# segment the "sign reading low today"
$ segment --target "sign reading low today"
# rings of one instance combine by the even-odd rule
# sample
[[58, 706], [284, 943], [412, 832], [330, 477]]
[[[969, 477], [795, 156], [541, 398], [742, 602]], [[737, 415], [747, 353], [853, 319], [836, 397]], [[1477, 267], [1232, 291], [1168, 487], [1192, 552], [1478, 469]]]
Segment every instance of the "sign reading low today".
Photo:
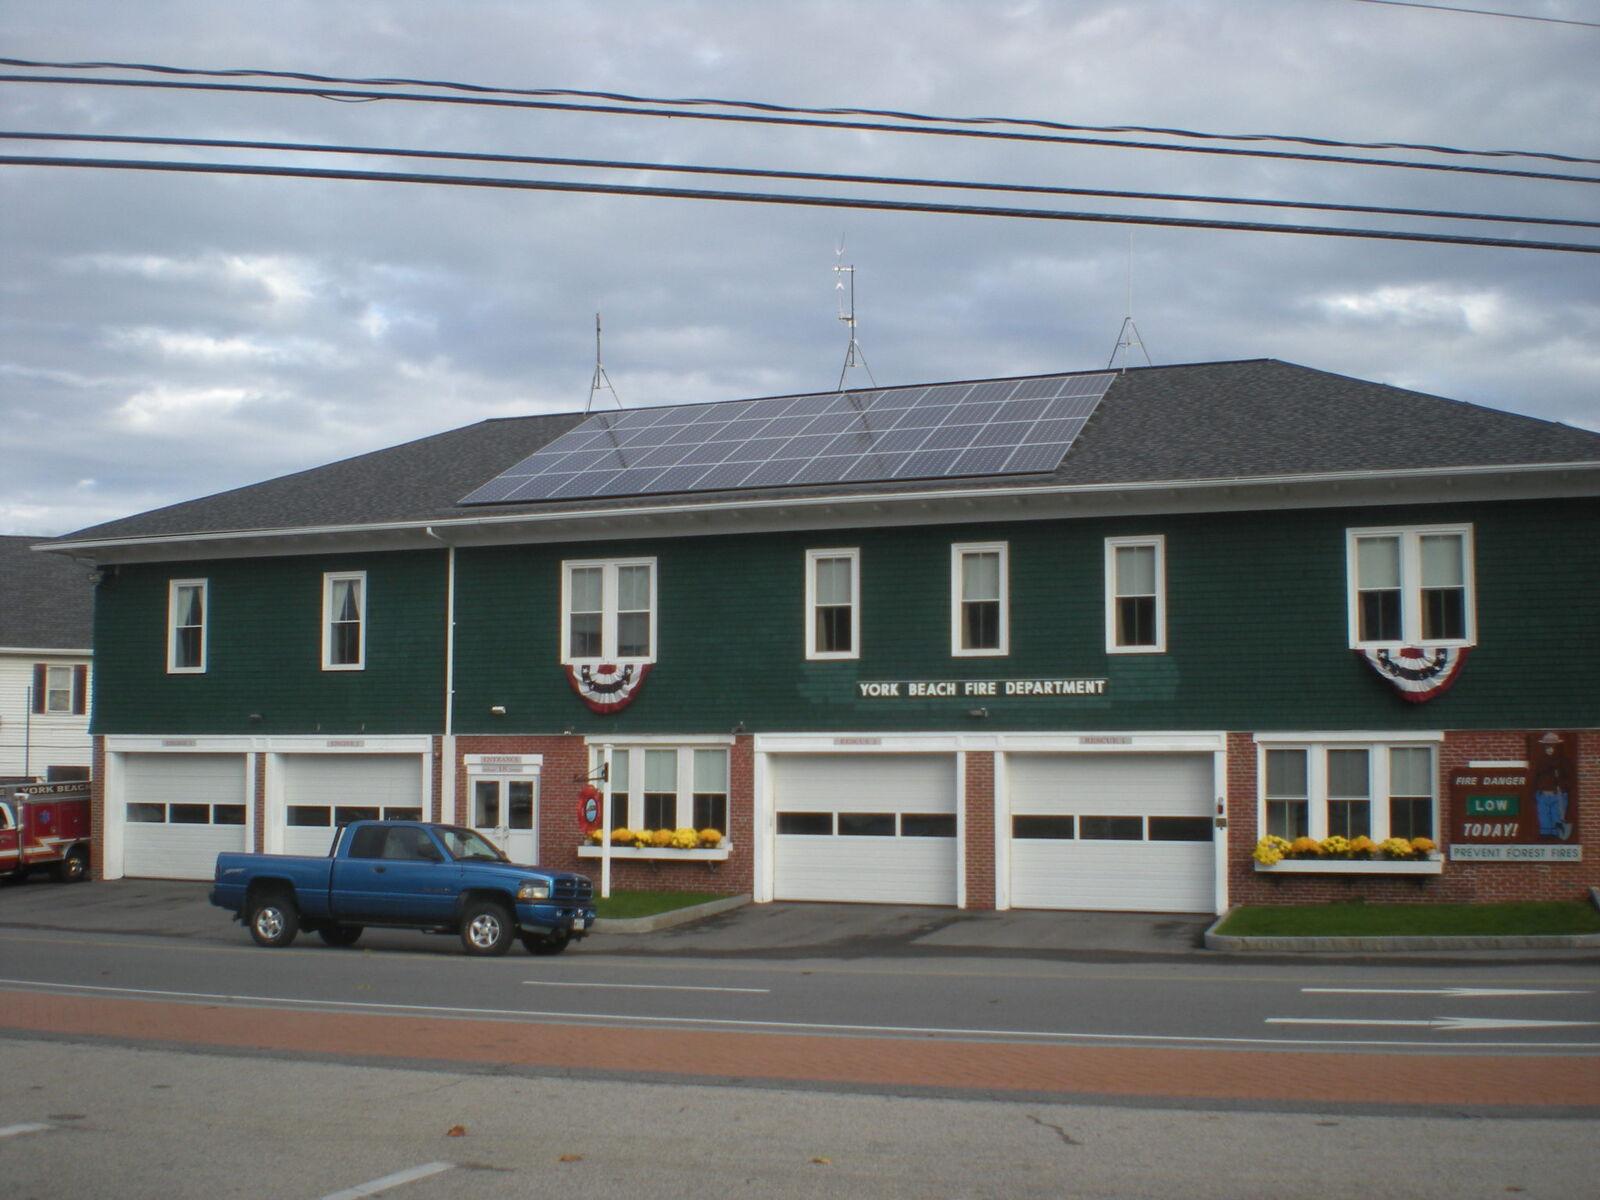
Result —
[[1454, 818], [1449, 856], [1455, 861], [1581, 861], [1583, 850], [1578, 838], [1576, 734], [1545, 731], [1528, 735], [1526, 759], [1495, 764], [1472, 763], [1452, 771], [1449, 784]]
[[1040, 679], [980, 680], [863, 681], [857, 683], [859, 699], [949, 699], [978, 700], [1008, 698], [1032, 698], [1078, 696], [1103, 696], [1106, 692], [1107, 680], [1103, 678], [1046, 678]]

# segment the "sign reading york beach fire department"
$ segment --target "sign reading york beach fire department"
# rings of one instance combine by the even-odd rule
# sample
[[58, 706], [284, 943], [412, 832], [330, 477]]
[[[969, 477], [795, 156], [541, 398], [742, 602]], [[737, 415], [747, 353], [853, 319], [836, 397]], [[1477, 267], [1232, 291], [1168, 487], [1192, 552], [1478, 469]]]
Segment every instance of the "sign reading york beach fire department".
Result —
[[1451, 773], [1450, 791], [1453, 820], [1450, 859], [1462, 861], [1579, 861], [1583, 857], [1579, 839], [1575, 733], [1548, 731], [1528, 735], [1526, 761], [1503, 765], [1470, 764]]
[[1051, 678], [1053, 679], [877, 681], [857, 683], [859, 697], [869, 699], [962, 699], [973, 700], [1023, 697], [1102, 696], [1106, 694], [1107, 680], [1102, 678]]

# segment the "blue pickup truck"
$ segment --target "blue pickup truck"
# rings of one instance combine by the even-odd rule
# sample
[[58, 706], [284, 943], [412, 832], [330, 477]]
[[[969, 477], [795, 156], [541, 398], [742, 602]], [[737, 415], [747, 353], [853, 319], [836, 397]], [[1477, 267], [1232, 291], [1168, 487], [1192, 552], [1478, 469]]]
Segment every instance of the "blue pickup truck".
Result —
[[473, 829], [421, 822], [361, 821], [342, 827], [325, 858], [226, 852], [218, 855], [210, 903], [233, 912], [262, 947], [287, 947], [301, 929], [316, 933], [330, 946], [352, 946], [367, 926], [395, 927], [458, 934], [469, 955], [504, 955], [515, 937], [533, 954], [555, 954], [586, 935], [595, 920], [592, 883], [584, 875], [511, 864], [494, 845]]

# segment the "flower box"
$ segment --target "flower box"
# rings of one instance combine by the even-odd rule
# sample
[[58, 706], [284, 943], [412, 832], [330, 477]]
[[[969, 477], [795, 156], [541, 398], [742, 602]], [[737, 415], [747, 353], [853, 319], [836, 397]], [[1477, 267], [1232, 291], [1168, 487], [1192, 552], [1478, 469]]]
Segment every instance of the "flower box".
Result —
[[[709, 862], [725, 861], [729, 858], [732, 847], [726, 844], [713, 848], [681, 849], [666, 847], [611, 846], [610, 856], [614, 862], [627, 859], [640, 860], [675, 860]], [[602, 857], [602, 847], [591, 843], [578, 846], [578, 857], [584, 859], [598, 859]]]
[[1442, 873], [1442, 860], [1435, 856], [1425, 859], [1415, 860], [1373, 859], [1368, 860], [1314, 859], [1296, 859], [1286, 858], [1270, 865], [1254, 862], [1256, 872], [1281, 874], [1296, 873], [1394, 875], [1438, 875]]

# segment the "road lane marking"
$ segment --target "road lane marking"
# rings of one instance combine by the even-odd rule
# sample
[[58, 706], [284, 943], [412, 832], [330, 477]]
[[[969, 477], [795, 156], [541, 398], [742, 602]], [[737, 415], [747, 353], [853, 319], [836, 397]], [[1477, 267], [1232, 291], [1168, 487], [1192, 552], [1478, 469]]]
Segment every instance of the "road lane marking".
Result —
[[1330, 987], [1302, 987], [1300, 992], [1310, 994], [1390, 995], [1436, 995], [1457, 998], [1475, 998], [1564, 995], [1582, 995], [1591, 993], [1581, 990], [1564, 990], [1460, 987], [1432, 989], [1420, 988], [1352, 988]]
[[[693, 1028], [706, 1027], [869, 1036], [931, 1036], [978, 1040], [1034, 1040], [1193, 1044], [1206, 1045], [1420, 1047], [1439, 1050], [1439, 1042], [1253, 1037], [985, 1029], [802, 1022], [770, 1020], [479, 1008], [185, 992], [38, 981], [0, 979], [0, 987], [19, 986], [43, 991], [90, 992], [148, 998], [217, 1002], [254, 1007], [274, 1005], [395, 1015], [413, 1014], [449, 1018], [556, 1021], [584, 1024], [654, 1024]], [[1600, 1055], [1600, 1041], [1572, 1042], [1467, 1042], [1470, 1049], [1512, 1049], [1524, 1051], [1583, 1051]]]
[[378, 1195], [386, 1191], [439, 1174], [453, 1168], [454, 1164], [442, 1162], [433, 1162], [399, 1172], [325, 1196], [321, 1200], [357, 1200]]
[[1265, 1019], [1266, 1024], [1420, 1027], [1455, 1030], [1534, 1029], [1561, 1027], [1593, 1026], [1600, 1023], [1592, 1021], [1543, 1020], [1508, 1018], [1444, 1017], [1425, 1019], [1319, 1018], [1299, 1017], [1274, 1017]]
[[674, 985], [531, 980], [522, 982], [526, 986], [612, 989], [703, 992], [755, 994], [769, 994], [772, 989], [722, 986]]
[[0, 1139], [47, 1131], [52, 1127], [47, 1124], [41, 1123], [21, 1123], [0, 1128]]

